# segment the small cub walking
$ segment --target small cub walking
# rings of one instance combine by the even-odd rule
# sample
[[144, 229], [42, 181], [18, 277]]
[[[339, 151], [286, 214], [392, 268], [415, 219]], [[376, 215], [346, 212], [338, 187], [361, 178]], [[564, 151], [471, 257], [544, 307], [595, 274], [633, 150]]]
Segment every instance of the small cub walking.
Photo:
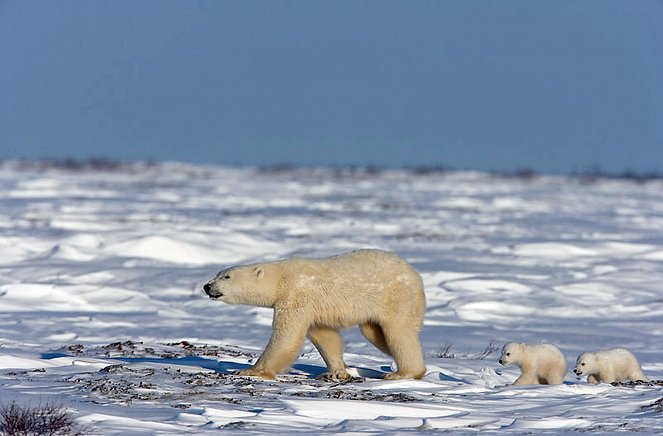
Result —
[[512, 363], [518, 365], [523, 373], [519, 376], [512, 385], [542, 384], [561, 384], [567, 371], [567, 365], [563, 354], [556, 346], [549, 344], [531, 344], [510, 342], [503, 347], [502, 353], [499, 363], [503, 365], [507, 365]]
[[573, 372], [580, 378], [586, 375], [589, 383], [595, 384], [603, 382], [608, 383], [623, 381], [649, 381], [649, 378], [645, 376], [637, 359], [630, 351], [622, 348], [611, 349], [595, 352], [586, 352], [579, 355]]

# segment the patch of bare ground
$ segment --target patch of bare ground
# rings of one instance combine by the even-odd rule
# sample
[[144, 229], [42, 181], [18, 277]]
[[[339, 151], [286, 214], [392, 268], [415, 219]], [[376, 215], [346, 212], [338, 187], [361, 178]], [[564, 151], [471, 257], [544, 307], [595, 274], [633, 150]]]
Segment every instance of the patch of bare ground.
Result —
[[193, 372], [170, 366], [154, 366], [146, 367], [139, 364], [124, 365], [119, 364], [106, 367], [95, 373], [70, 377], [66, 381], [74, 384], [94, 401], [100, 403], [129, 404], [139, 402], [156, 402], [165, 403], [177, 408], [187, 408], [191, 402], [219, 402], [241, 404], [246, 398], [259, 396], [268, 400], [290, 396], [298, 397], [390, 402], [410, 402], [423, 400], [413, 396], [400, 393], [379, 393], [360, 387], [362, 379], [357, 378], [350, 382], [332, 383], [319, 379], [314, 379], [288, 375], [280, 376], [278, 381], [270, 381], [208, 371]]
[[266, 401], [290, 396], [297, 397], [389, 402], [405, 402], [422, 401], [422, 399], [407, 394], [381, 391], [375, 392], [363, 385], [364, 378], [356, 377], [342, 381], [322, 377], [314, 378], [299, 373], [279, 376], [277, 381], [249, 378], [205, 368], [196, 368], [196, 361], [179, 363], [173, 359], [184, 358], [233, 358], [244, 357], [248, 360], [257, 356], [234, 347], [200, 344], [183, 341], [147, 346], [141, 342], [123, 341], [97, 346], [71, 345], [59, 351], [78, 356], [98, 357], [118, 359], [119, 363], [107, 366], [94, 373], [85, 373], [67, 377], [60, 381], [74, 384], [77, 390], [95, 402], [102, 403], [128, 404], [138, 402], [157, 402], [177, 408], [189, 408], [191, 403], [218, 402], [240, 404], [250, 397], [263, 397]]
[[616, 382], [610, 383], [614, 386], [623, 387], [639, 387], [637, 386], [654, 387], [663, 386], [663, 380], [650, 380], [646, 381], [640, 380], [636, 380], [638, 381]]
[[194, 344], [187, 341], [184, 341], [147, 346], [142, 342], [128, 340], [115, 342], [109, 344], [96, 346], [85, 346], [81, 344], [73, 344], [62, 348], [56, 351], [58, 351], [77, 356], [123, 358], [162, 358], [166, 359], [201, 356], [212, 356], [247, 357], [252, 358], [258, 356], [254, 353], [248, 352], [232, 346], [221, 346], [205, 344]]

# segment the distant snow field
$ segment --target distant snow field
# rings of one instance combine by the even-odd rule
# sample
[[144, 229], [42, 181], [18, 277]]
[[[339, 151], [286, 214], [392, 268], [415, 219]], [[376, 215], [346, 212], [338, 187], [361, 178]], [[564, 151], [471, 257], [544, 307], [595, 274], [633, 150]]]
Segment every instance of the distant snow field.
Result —
[[[568, 372], [563, 385], [511, 387], [520, 369], [498, 365], [499, 348], [508, 341], [554, 343], [563, 351], [570, 369], [581, 352], [620, 347], [631, 349], [652, 381], [663, 379], [663, 181], [640, 183], [622, 180], [596, 180], [589, 184], [573, 178], [542, 176], [527, 180], [470, 172], [418, 174], [402, 171], [361, 172], [326, 170], [268, 171], [171, 164], [106, 172], [32, 169], [9, 163], [0, 167], [0, 404], [35, 405], [53, 401], [70, 411], [77, 424], [99, 434], [214, 434], [221, 429], [260, 433], [376, 433], [427, 430], [510, 433], [580, 431], [620, 431], [663, 432], [662, 384], [591, 385]], [[393, 361], [366, 342], [356, 328], [345, 331], [347, 363], [354, 378], [348, 383], [332, 383], [317, 378], [326, 368], [315, 348], [307, 342], [291, 370], [273, 382], [239, 377], [233, 371], [250, 366], [266, 344], [272, 331], [270, 309], [227, 305], [207, 299], [200, 287], [223, 268], [240, 263], [273, 260], [297, 254], [319, 258], [366, 246], [394, 251], [411, 262], [424, 278], [428, 306], [422, 337], [428, 371], [423, 380], [382, 381], [381, 377], [392, 369]]]

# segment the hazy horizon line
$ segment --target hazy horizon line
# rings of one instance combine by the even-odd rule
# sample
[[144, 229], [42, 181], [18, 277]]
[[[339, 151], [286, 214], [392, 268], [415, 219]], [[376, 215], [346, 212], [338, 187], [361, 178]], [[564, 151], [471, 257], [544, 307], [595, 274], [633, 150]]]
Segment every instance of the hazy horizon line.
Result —
[[284, 173], [303, 170], [357, 171], [366, 174], [376, 174], [386, 171], [404, 171], [420, 175], [440, 173], [465, 172], [476, 172], [499, 176], [522, 178], [533, 178], [539, 176], [553, 175], [586, 178], [600, 178], [625, 179], [639, 181], [658, 180], [663, 179], [663, 170], [640, 171], [627, 168], [620, 171], [609, 171], [604, 169], [597, 163], [587, 168], [573, 169], [563, 172], [539, 170], [533, 167], [524, 167], [512, 169], [481, 169], [469, 167], [456, 167], [442, 163], [422, 164], [384, 165], [372, 163], [358, 164], [351, 163], [345, 164], [322, 164], [296, 163], [287, 161], [261, 164], [236, 162], [231, 164], [215, 162], [204, 162], [167, 159], [163, 160], [153, 159], [123, 159], [99, 156], [81, 158], [70, 157], [62, 158], [49, 157], [35, 158], [0, 158], [0, 166], [10, 163], [33, 169], [59, 169], [72, 171], [99, 170], [111, 171], [134, 166], [152, 167], [170, 163], [203, 166], [216, 166], [232, 168], [252, 168], [265, 173]]

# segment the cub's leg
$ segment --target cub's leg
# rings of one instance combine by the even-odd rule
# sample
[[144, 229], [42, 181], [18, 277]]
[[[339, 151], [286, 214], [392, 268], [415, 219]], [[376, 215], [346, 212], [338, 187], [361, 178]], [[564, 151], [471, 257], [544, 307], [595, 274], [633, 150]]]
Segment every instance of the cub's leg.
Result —
[[283, 371], [289, 367], [296, 358], [303, 345], [309, 324], [305, 317], [301, 317], [294, 313], [276, 309], [274, 313], [273, 326], [273, 332], [269, 342], [265, 349], [255, 364], [251, 368], [239, 371], [237, 375], [259, 377], [269, 379], [274, 379], [276, 374]]
[[373, 345], [386, 354], [392, 355], [386, 342], [384, 334], [381, 327], [377, 324], [369, 322], [360, 325], [359, 327], [361, 332], [366, 339]]
[[640, 370], [635, 370], [629, 374], [628, 379], [632, 381], [649, 381], [649, 378]]
[[601, 380], [600, 379], [597, 375], [593, 374], [590, 374], [587, 379], [588, 382], [592, 384], [596, 384], [600, 383]]
[[514, 381], [513, 385], [526, 385], [539, 384], [538, 378], [530, 374], [524, 373], [523, 373]]
[[612, 383], [616, 381], [616, 377], [614, 373], [615, 372], [609, 371], [604, 372], [601, 372], [600, 377], [600, 381], [604, 383]]
[[318, 350], [326, 364], [328, 371], [325, 375], [333, 379], [344, 380], [352, 378], [346, 371], [346, 366], [342, 358], [343, 350], [343, 341], [339, 332], [335, 329], [327, 327], [309, 327], [307, 335], [308, 337]]
[[421, 379], [425, 373], [426, 369], [425, 365], [417, 327], [411, 323], [390, 321], [392, 322], [385, 322], [381, 325], [388, 348], [397, 365], [398, 369], [396, 372], [386, 375], [383, 379], [390, 380], [408, 378]]
[[548, 384], [552, 385], [563, 384], [564, 376], [565, 375], [559, 374], [549, 374], [545, 380], [545, 383], [540, 383], [543, 384]]

